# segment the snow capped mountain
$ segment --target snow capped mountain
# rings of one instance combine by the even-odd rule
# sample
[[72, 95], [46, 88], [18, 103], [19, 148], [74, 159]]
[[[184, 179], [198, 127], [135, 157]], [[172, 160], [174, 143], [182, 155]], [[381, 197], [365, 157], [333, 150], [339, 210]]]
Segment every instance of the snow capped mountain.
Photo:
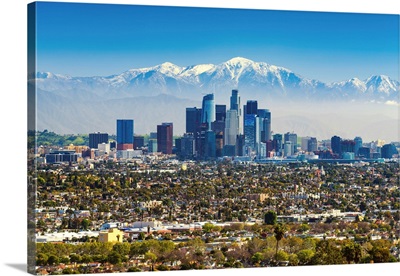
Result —
[[378, 75], [380, 76], [372, 76], [365, 81], [366, 86], [366, 90], [373, 93], [376, 92], [383, 93], [388, 95], [392, 93], [398, 92], [400, 88], [400, 83], [390, 79], [389, 77], [382, 75]]
[[353, 78], [349, 80], [341, 82], [334, 83], [329, 85], [330, 89], [343, 98], [360, 99], [382, 102], [389, 101], [393, 101], [398, 102], [399, 100], [400, 83], [396, 81], [391, 79], [388, 76], [381, 75], [377, 76], [372, 76], [365, 80], [361, 80], [357, 78]]
[[36, 76], [38, 80], [43, 79], [72, 79], [70, 78], [72, 77], [65, 75], [54, 74], [50, 72], [38, 72]]
[[345, 81], [328, 84], [315, 80], [305, 78], [285, 68], [263, 62], [257, 62], [241, 57], [236, 57], [220, 64], [200, 64], [183, 67], [167, 62], [151, 67], [135, 69], [131, 69], [120, 74], [103, 77], [99, 76], [93, 77], [73, 77], [44, 72], [37, 73], [35, 80], [38, 88], [47, 91], [65, 92], [70, 91], [90, 92], [109, 99], [117, 98], [143, 96], [154, 96], [160, 94], [166, 94], [182, 98], [191, 98], [193, 94], [211, 93], [220, 94], [226, 94], [232, 89], [237, 88], [241, 90], [241, 94], [250, 94], [256, 97], [263, 97], [318, 100], [330, 100], [334, 99], [355, 100], [398, 101], [400, 86], [399, 82], [382, 75], [378, 76], [372, 76], [365, 81], [355, 78]]
[[337, 83], [337, 87], [342, 89], [343, 90], [355, 90], [358, 92], [362, 93], [366, 91], [366, 85], [364, 82], [357, 78], [352, 78], [352, 79], [345, 81]]

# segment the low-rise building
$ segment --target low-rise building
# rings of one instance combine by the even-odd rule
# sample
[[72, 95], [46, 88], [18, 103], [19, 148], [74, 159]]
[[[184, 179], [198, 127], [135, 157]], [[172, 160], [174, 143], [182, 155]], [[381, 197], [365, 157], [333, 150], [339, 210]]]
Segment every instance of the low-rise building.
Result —
[[106, 231], [101, 231], [99, 234], [99, 242], [122, 242], [123, 236], [123, 232], [116, 228], [113, 228]]

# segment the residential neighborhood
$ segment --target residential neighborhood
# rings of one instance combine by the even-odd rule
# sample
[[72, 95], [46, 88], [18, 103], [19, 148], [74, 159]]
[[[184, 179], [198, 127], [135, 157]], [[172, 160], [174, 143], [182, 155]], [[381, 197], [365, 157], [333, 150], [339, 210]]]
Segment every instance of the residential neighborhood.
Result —
[[398, 162], [387, 162], [344, 164], [319, 163], [259, 164], [251, 162], [237, 162], [227, 159], [214, 162], [190, 162], [178, 161], [170, 156], [160, 155], [121, 162], [99, 159], [78, 163], [40, 164], [37, 168], [37, 202], [34, 215], [37, 271], [40, 275], [53, 274], [196, 269], [214, 269], [232, 267], [246, 267], [384, 262], [399, 262], [400, 212], [399, 169]]

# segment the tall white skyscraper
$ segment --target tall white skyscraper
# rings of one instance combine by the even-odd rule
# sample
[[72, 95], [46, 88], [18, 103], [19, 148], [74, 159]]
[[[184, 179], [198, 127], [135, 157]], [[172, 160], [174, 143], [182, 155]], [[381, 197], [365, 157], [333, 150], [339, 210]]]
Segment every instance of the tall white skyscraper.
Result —
[[230, 98], [230, 110], [235, 110], [237, 111], [238, 123], [238, 132], [239, 134], [243, 134], [242, 119], [242, 113], [241, 108], [239, 92], [237, 89], [233, 89], [235, 90], [232, 90], [232, 94]]
[[236, 138], [239, 133], [239, 122], [237, 112], [237, 110], [228, 110], [226, 113], [225, 130], [225, 134], [224, 132], [225, 137], [224, 141], [224, 145], [236, 145]]

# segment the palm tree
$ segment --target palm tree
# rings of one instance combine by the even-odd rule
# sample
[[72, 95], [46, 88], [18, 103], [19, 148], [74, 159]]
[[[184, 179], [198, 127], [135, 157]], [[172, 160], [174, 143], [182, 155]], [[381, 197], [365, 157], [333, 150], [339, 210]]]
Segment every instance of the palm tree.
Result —
[[277, 258], [279, 242], [284, 236], [284, 235], [286, 232], [286, 226], [280, 223], [278, 224], [276, 224], [274, 228], [275, 237], [277, 242], [276, 247], [276, 251], [275, 258], [277, 261]]

